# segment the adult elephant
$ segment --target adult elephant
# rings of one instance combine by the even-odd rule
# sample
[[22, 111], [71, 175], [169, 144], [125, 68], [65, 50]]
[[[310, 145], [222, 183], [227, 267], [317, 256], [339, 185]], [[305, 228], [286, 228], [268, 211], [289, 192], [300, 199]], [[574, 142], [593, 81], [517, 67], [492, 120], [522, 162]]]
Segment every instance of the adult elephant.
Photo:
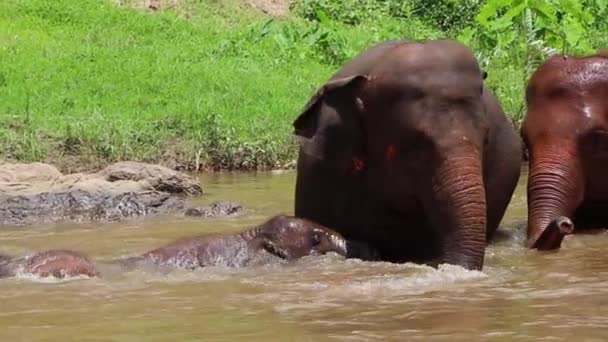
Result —
[[608, 152], [608, 51], [596, 55], [581, 57], [554, 56], [543, 63], [535, 72], [528, 83], [526, 95], [528, 111], [523, 123], [521, 132], [529, 153], [528, 210], [527, 247], [543, 250], [559, 249], [564, 237], [578, 229], [604, 227], [608, 224]]
[[375, 247], [383, 260], [395, 262], [441, 262], [459, 265], [469, 269], [482, 269], [486, 243], [497, 229], [519, 178], [521, 159], [521, 142], [494, 95], [484, 84], [485, 74], [468, 48], [455, 41], [440, 40], [423, 42], [392, 41], [373, 46], [350, 61], [314, 94], [293, 124], [300, 144], [295, 195], [295, 215], [332, 227], [349, 240], [363, 241]]

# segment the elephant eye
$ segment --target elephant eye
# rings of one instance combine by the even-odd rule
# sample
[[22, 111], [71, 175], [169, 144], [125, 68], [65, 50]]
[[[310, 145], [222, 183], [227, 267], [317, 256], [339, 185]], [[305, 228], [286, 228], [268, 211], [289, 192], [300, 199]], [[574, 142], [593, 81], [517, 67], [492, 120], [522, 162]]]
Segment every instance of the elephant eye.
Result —
[[589, 144], [588, 146], [592, 149], [592, 153], [597, 157], [604, 157], [608, 155], [608, 132], [599, 130], [596, 130], [591, 133], [588, 138]]
[[320, 244], [321, 242], [321, 237], [319, 233], [315, 232], [314, 232], [311, 237], [311, 244], [314, 246], [316, 246]]

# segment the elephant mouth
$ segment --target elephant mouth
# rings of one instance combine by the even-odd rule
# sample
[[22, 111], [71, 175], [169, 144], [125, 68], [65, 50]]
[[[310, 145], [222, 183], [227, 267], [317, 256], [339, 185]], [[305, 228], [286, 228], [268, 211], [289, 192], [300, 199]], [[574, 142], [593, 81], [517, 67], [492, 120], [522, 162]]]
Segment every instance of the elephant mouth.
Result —
[[559, 249], [566, 235], [571, 235], [574, 231], [574, 224], [568, 217], [560, 216], [554, 220], [547, 226], [536, 240], [531, 247], [540, 250], [552, 250]]
[[264, 249], [269, 253], [282, 259], [290, 259], [289, 254], [284, 250], [280, 248], [273, 243], [269, 241], [267, 241], [264, 245]]

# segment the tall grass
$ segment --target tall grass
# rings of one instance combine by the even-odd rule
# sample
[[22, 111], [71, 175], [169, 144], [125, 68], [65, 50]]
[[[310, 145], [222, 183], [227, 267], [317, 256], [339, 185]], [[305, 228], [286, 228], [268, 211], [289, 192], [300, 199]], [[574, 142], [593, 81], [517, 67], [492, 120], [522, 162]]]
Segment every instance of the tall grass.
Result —
[[[29, 161], [41, 160], [84, 169], [112, 161], [129, 159], [168, 163], [177, 168], [264, 169], [283, 166], [294, 158], [295, 152], [291, 123], [312, 92], [346, 60], [370, 45], [388, 39], [419, 39], [457, 37], [475, 48], [489, 73], [488, 79], [509, 114], [516, 118], [521, 114], [527, 55], [509, 52], [513, 46], [505, 45], [501, 54], [491, 47], [492, 32], [474, 19], [487, 2], [472, 0], [443, 0], [426, 7], [424, 1], [347, 0], [340, 2], [321, 0], [299, 0], [293, 2], [292, 15], [272, 19], [247, 7], [239, 0], [211, 1], [177, 0], [171, 8], [154, 12], [141, 9], [135, 0], [7, 0], [0, 4], [0, 159]], [[524, 44], [516, 46], [519, 53]]]

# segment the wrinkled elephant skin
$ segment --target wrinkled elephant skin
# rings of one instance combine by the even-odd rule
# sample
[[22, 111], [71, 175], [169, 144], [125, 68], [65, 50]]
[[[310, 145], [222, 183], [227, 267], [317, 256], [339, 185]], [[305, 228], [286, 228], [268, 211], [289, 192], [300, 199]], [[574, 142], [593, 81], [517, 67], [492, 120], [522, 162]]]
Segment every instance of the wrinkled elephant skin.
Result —
[[95, 277], [99, 275], [95, 265], [85, 256], [77, 252], [66, 250], [50, 250], [23, 257], [16, 257], [0, 256], [0, 278], [14, 276], [19, 273], [35, 275], [43, 278], [50, 277], [61, 279], [67, 277], [73, 277], [82, 276]]
[[[374, 255], [372, 250], [367, 248], [365, 244], [349, 245], [346, 240], [337, 233], [327, 228], [306, 220], [278, 214], [259, 226], [234, 234], [210, 234], [180, 239], [136, 257], [115, 260], [114, 262], [128, 270], [149, 264], [162, 267], [192, 269], [209, 266], [241, 267], [293, 260], [306, 256], [323, 254], [333, 252], [345, 257], [370, 258]], [[94, 264], [83, 255], [76, 252], [60, 250], [52, 250], [25, 257], [13, 257], [0, 254], [0, 277], [11, 277], [21, 272], [43, 277], [54, 277], [59, 278], [81, 276], [93, 277], [100, 275]]]
[[492, 237], [502, 218], [516, 186], [520, 173], [522, 150], [521, 141], [493, 94], [484, 84], [485, 75], [470, 50], [455, 41], [435, 41], [419, 42], [391, 41], [374, 46], [355, 57], [330, 78], [312, 97], [294, 122], [295, 133], [300, 143], [297, 171], [295, 215], [334, 228], [349, 240], [365, 242], [377, 250], [382, 260], [397, 262], [439, 262], [455, 264], [470, 269], [482, 269], [486, 244]]
[[256, 264], [262, 264], [280, 260], [293, 260], [309, 255], [317, 255], [334, 252], [343, 256], [347, 255], [347, 241], [337, 233], [310, 221], [283, 215], [277, 215], [257, 227], [235, 234], [211, 235], [205, 235], [180, 239], [169, 244], [136, 257], [123, 260], [123, 264], [135, 266], [140, 263], [151, 263], [161, 266], [179, 267], [191, 269], [208, 266], [218, 266], [241, 267]]
[[608, 224], [608, 152], [608, 53], [582, 57], [554, 56], [545, 61], [532, 75], [526, 89], [527, 112], [521, 131], [529, 156], [527, 246], [541, 250], [559, 249], [565, 236], [573, 232], [589, 228], [605, 228]]

